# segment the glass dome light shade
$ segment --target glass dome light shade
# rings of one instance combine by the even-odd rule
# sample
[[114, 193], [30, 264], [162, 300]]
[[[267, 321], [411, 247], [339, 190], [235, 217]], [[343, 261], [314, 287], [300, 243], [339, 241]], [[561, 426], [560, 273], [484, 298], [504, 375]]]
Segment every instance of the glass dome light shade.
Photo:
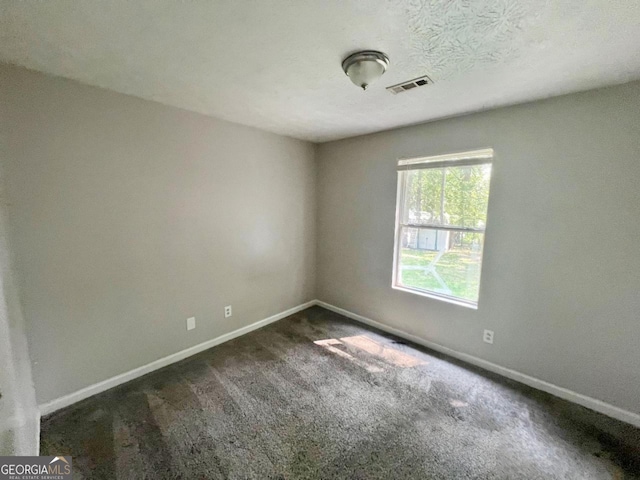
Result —
[[389, 59], [385, 54], [375, 51], [365, 51], [356, 53], [348, 57], [344, 60], [342, 65], [345, 73], [355, 85], [364, 89], [377, 80], [384, 74], [389, 64]]

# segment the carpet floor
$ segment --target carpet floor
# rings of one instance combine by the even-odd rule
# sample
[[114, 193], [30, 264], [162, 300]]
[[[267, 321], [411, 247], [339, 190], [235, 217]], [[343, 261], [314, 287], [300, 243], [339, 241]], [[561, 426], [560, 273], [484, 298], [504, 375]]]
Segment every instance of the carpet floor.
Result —
[[597, 413], [374, 330], [317, 306], [86, 400], [42, 419], [41, 455], [73, 455], [74, 478], [113, 479], [601, 479], [640, 479], [640, 430]]

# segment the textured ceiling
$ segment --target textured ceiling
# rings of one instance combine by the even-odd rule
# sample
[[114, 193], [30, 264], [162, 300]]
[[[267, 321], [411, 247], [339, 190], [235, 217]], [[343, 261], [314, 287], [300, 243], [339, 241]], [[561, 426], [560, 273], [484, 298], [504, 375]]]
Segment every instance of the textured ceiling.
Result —
[[[324, 141], [638, 79], [640, 75], [640, 0], [410, 0], [269, 0], [259, 1], [223, 0], [49, 1], [0, 0], [0, 60], [302, 139]], [[365, 93], [353, 86], [341, 71], [340, 62], [348, 53], [361, 49], [379, 49], [389, 54], [391, 69]], [[384, 87], [427, 74], [436, 84], [396, 95], [389, 94]]]

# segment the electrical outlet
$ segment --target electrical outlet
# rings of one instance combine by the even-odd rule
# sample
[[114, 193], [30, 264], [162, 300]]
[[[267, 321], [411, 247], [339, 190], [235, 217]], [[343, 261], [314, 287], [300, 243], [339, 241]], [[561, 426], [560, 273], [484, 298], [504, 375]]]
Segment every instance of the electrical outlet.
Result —
[[232, 307], [231, 305], [224, 307], [224, 312], [225, 318], [231, 317], [232, 315]]
[[196, 328], [196, 321], [195, 317], [189, 317], [187, 320], [186, 326], [187, 330], [191, 330]]
[[494, 334], [495, 333], [491, 330], [484, 330], [483, 339], [484, 342], [489, 344], [493, 344]]

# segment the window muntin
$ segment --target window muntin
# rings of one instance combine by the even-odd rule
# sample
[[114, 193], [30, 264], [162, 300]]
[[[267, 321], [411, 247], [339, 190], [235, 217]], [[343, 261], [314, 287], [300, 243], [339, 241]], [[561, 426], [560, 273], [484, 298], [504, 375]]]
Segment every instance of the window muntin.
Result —
[[470, 306], [477, 306], [479, 290], [493, 150], [488, 149], [473, 152], [420, 159], [399, 161], [398, 204], [393, 287], [450, 300]]

